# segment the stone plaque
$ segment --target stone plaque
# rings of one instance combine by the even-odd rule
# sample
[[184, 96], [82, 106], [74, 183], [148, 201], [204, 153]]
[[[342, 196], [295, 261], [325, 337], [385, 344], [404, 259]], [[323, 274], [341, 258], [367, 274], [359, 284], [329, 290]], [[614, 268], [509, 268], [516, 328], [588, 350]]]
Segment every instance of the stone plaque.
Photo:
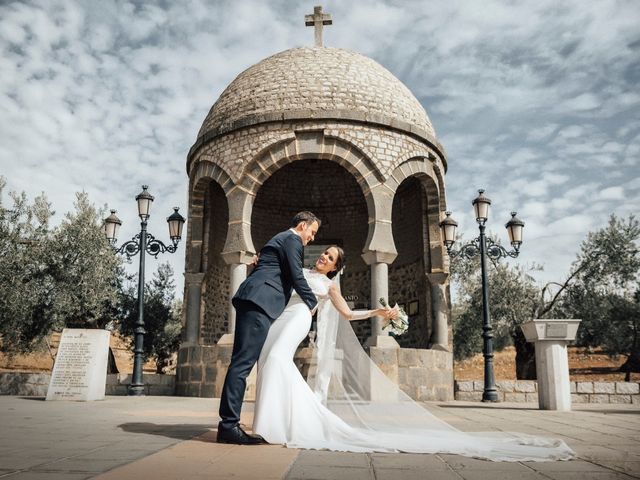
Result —
[[46, 400], [72, 400], [81, 401], [102, 400], [105, 396], [108, 355], [110, 332], [105, 330], [91, 329], [64, 329], [61, 337], [47, 394]]
[[568, 330], [568, 323], [546, 323], [546, 328], [545, 332], [547, 338], [563, 338], [567, 336]]

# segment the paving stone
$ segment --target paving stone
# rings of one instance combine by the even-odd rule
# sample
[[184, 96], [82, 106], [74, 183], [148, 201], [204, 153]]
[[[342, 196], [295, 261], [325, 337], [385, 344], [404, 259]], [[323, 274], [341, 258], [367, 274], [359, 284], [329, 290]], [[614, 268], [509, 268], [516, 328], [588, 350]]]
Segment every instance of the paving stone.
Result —
[[432, 471], [427, 469], [423, 470], [405, 470], [400, 473], [397, 469], [381, 469], [375, 468], [375, 479], [378, 480], [460, 480], [461, 476], [457, 473], [452, 471]]
[[297, 458], [297, 464], [304, 465], [325, 465], [329, 462], [333, 465], [337, 466], [360, 467], [369, 468], [370, 463], [367, 455], [360, 453], [330, 452], [326, 451], [304, 450], [300, 452]]
[[545, 462], [523, 462], [523, 464], [528, 466], [532, 469], [539, 472], [547, 472], [551, 471], [558, 472], [606, 472], [610, 470], [593, 463], [581, 460], [573, 460], [569, 461]]
[[[510, 471], [492, 470], [483, 469], [479, 470], [459, 470], [455, 472], [465, 480], [542, 480], [545, 478], [533, 471], [526, 471], [514, 473]], [[427, 478], [431, 478], [430, 474]]]
[[454, 471], [463, 470], [501, 470], [516, 475], [522, 472], [530, 472], [531, 470], [522, 464], [514, 462], [495, 462], [454, 455], [445, 454], [447, 455], [439, 455]]
[[296, 463], [290, 470], [285, 478], [287, 480], [314, 480], [318, 479], [335, 480], [375, 480], [373, 472], [370, 468], [341, 467], [330, 465], [299, 465]]
[[631, 480], [639, 477], [626, 475], [626, 474], [608, 471], [600, 472], [584, 472], [550, 471], [544, 473], [545, 477], [555, 480]]
[[370, 455], [372, 464], [376, 472], [380, 469], [387, 469], [420, 470], [432, 472], [433, 471], [447, 471], [451, 469], [447, 465], [438, 455], [418, 454], [385, 454], [379, 453]]
[[28, 471], [26, 472], [21, 472], [10, 476], [8, 479], [13, 480], [82, 480], [94, 477], [93, 473], [65, 472], [63, 473], [57, 472], [40, 472]]
[[[0, 423], [3, 433], [0, 437], [0, 460], [15, 456], [15, 447], [19, 445], [18, 453], [38, 459], [38, 463], [30, 470], [7, 478], [64, 479], [88, 478], [118, 463], [126, 464], [99, 476], [100, 480], [126, 480], [184, 478], [191, 480], [226, 480], [231, 478], [280, 479], [293, 461], [290, 472], [306, 479], [345, 478], [392, 478], [414, 478], [415, 474], [423, 474], [425, 479], [474, 478], [526, 480], [530, 478], [549, 479], [632, 478], [625, 474], [635, 472], [640, 464], [640, 409], [633, 405], [576, 405], [572, 412], [542, 411], [516, 404], [480, 404], [468, 402], [426, 403], [427, 408], [437, 416], [464, 430], [519, 431], [564, 438], [582, 459], [568, 462], [530, 462], [526, 464], [493, 462], [452, 455], [380, 454], [339, 453], [309, 450], [301, 451], [275, 446], [248, 447], [219, 445], [214, 442], [217, 400], [196, 398], [150, 397], [142, 399], [109, 397], [104, 401], [87, 404], [42, 402], [3, 396], [0, 400]], [[252, 403], [246, 403], [242, 421], [250, 425]], [[197, 438], [181, 442], [185, 436], [203, 430], [209, 430]], [[12, 471], [0, 463], [0, 475]]]

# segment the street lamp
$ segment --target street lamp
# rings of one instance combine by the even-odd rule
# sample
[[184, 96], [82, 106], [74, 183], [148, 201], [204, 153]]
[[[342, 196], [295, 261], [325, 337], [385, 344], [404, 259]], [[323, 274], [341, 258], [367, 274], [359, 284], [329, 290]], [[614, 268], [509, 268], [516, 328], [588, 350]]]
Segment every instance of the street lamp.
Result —
[[146, 332], [144, 326], [144, 296], [145, 252], [157, 258], [160, 253], [174, 253], [181, 238], [182, 230], [185, 220], [178, 212], [178, 207], [174, 207], [174, 213], [167, 218], [172, 245], [166, 245], [147, 232], [147, 221], [150, 215], [150, 209], [154, 198], [147, 190], [149, 186], [143, 185], [141, 193], [136, 196], [139, 217], [141, 218], [141, 231], [128, 241], [116, 249], [115, 245], [119, 229], [122, 224], [121, 220], [115, 215], [116, 211], [111, 209], [111, 215], [104, 220], [104, 229], [106, 238], [113, 247], [116, 253], [126, 255], [128, 260], [140, 252], [138, 283], [138, 318], [135, 329], [134, 362], [132, 381], [127, 394], [137, 396], [144, 395], [144, 386], [142, 372], [144, 335]]
[[492, 330], [489, 311], [489, 287], [486, 260], [487, 256], [493, 259], [508, 257], [516, 258], [519, 254], [519, 250], [522, 243], [524, 223], [516, 217], [517, 212], [511, 212], [512, 217], [505, 226], [507, 228], [509, 237], [513, 250], [509, 251], [485, 235], [485, 225], [488, 219], [491, 202], [484, 194], [484, 190], [480, 189], [478, 196], [472, 202], [476, 219], [481, 235], [470, 242], [461, 246], [458, 251], [451, 250], [456, 238], [457, 223], [451, 216], [451, 212], [445, 212], [446, 216], [440, 223], [445, 244], [448, 254], [453, 258], [459, 255], [470, 258], [480, 255], [481, 266], [483, 312], [483, 335], [484, 377], [484, 388], [482, 402], [497, 402], [498, 398], [494, 380], [493, 361]]

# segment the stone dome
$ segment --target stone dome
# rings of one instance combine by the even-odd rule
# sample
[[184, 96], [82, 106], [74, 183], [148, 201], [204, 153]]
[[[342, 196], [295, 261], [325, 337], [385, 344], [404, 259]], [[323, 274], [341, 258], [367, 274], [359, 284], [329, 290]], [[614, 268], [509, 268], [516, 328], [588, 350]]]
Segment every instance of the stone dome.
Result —
[[355, 52], [337, 48], [313, 47], [286, 50], [265, 59], [242, 72], [224, 91], [209, 112], [198, 134], [199, 139], [205, 135], [215, 135], [264, 122], [301, 119], [338, 119], [370, 122], [388, 126], [409, 132], [434, 141], [435, 133], [425, 110], [405, 85], [386, 69], [373, 60]]

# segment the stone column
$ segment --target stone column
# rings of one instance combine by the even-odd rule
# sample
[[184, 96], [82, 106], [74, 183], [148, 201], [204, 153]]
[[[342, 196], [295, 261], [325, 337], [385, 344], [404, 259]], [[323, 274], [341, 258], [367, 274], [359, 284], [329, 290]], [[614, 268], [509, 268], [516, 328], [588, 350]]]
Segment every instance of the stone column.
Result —
[[[388, 296], [388, 265], [394, 261], [397, 255], [393, 238], [391, 217], [392, 213], [393, 197], [395, 192], [382, 184], [379, 184], [371, 187], [369, 199], [367, 199], [369, 219], [369, 231], [362, 257], [366, 264], [370, 265], [371, 271], [371, 290], [370, 309], [379, 308], [379, 301], [381, 297], [388, 301], [392, 301]], [[372, 333], [366, 343], [368, 347], [399, 348], [398, 344], [386, 331], [382, 331], [382, 318], [372, 318]]]
[[246, 279], [247, 273], [247, 264], [251, 262], [253, 257], [253, 253], [241, 252], [223, 252], [222, 257], [229, 266], [230, 282], [229, 295], [227, 304], [228, 312], [228, 324], [227, 333], [220, 338], [217, 344], [232, 344], [235, 330], [235, 323], [236, 313], [231, 301], [240, 284]]
[[427, 278], [431, 288], [431, 300], [433, 319], [432, 332], [430, 342], [432, 349], [449, 351], [448, 330], [448, 306], [446, 296], [446, 284], [449, 274], [442, 272], [437, 273], [428, 273]]
[[[370, 265], [371, 273], [371, 308], [373, 309], [378, 307], [380, 297], [381, 298], [388, 299], [388, 264], [381, 262], [375, 262]], [[384, 336], [388, 336], [388, 332], [382, 330], [383, 326], [383, 320], [379, 317], [372, 317], [372, 337]]]
[[235, 186], [227, 194], [229, 210], [229, 221], [226, 241], [221, 256], [229, 267], [230, 281], [230, 286], [227, 306], [228, 310], [228, 332], [220, 338], [217, 345], [233, 344], [233, 337], [235, 329], [235, 310], [231, 303], [231, 299], [247, 275], [247, 265], [251, 263], [255, 252], [251, 237], [251, 215], [254, 195], [243, 188]]
[[[365, 262], [370, 265], [371, 271], [371, 295], [370, 308], [375, 309], [380, 307], [379, 299], [383, 298], [387, 301], [391, 301], [388, 297], [388, 265], [395, 259], [396, 253], [368, 251], [362, 255]], [[372, 330], [371, 335], [365, 344], [370, 347], [391, 348], [399, 348], [398, 344], [393, 337], [390, 337], [387, 331], [382, 331], [383, 323], [383, 319], [378, 317], [373, 317], [371, 320]]]
[[185, 272], [186, 309], [186, 317], [185, 340], [181, 345], [188, 346], [193, 346], [198, 345], [200, 328], [201, 304], [201, 299], [202, 285], [204, 277], [204, 273], [199, 273]]

